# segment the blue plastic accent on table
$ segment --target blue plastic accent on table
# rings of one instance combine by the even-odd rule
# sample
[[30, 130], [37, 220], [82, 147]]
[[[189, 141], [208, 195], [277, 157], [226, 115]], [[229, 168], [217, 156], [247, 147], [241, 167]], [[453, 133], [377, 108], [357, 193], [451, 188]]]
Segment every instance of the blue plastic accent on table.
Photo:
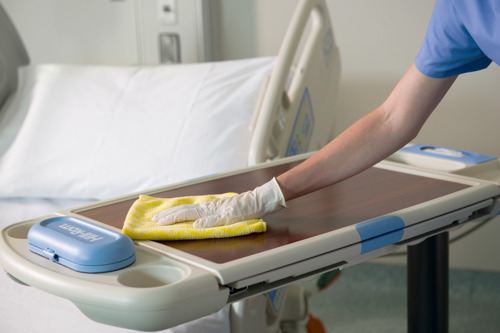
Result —
[[283, 291], [279, 289], [276, 289], [269, 291], [267, 294], [271, 303], [273, 309], [275, 313], [278, 313], [279, 311], [279, 304], [278, 304], [280, 300], [279, 297], [280, 295], [278, 294], [282, 292]]
[[87, 273], [95, 273], [106, 272], [120, 269], [130, 265], [136, 260], [134, 242], [126, 235], [97, 225], [77, 217], [61, 216], [46, 219], [32, 226], [28, 234], [28, 247], [33, 252], [76, 271]]
[[472, 164], [478, 164], [497, 159], [496, 156], [489, 155], [472, 152], [461, 150], [448, 148], [435, 146], [419, 144], [414, 145], [402, 148], [400, 151], [435, 157], [457, 161]]
[[403, 236], [405, 224], [403, 220], [397, 216], [384, 216], [357, 224], [356, 229], [362, 241], [362, 247], [361, 254], [369, 252], [400, 241]]

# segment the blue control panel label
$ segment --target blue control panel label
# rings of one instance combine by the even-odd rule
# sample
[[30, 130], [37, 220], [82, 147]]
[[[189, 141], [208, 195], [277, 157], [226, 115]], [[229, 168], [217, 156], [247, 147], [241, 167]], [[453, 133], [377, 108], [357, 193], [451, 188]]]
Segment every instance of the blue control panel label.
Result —
[[399, 216], [382, 216], [356, 225], [356, 229], [362, 241], [362, 249], [361, 254], [369, 252], [395, 243], [401, 240], [403, 236], [405, 223]]
[[[53, 224], [48, 226], [52, 229], [63, 233], [78, 240], [87, 241], [85, 242], [92, 243], [104, 239], [104, 236], [98, 234], [94, 232], [86, 230], [68, 223], [63, 223], [56, 226]], [[59, 229], [55, 229], [55, 227], [58, 228]]]
[[292, 156], [307, 152], [309, 148], [309, 144], [311, 140], [313, 133], [315, 122], [314, 115], [308, 89], [306, 86], [296, 116], [287, 148], [285, 156]]

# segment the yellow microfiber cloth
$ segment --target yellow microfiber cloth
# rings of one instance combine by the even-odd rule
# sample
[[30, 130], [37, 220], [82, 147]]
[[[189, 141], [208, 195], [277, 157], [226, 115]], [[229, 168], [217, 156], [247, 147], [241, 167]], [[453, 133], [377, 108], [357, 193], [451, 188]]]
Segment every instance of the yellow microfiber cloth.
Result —
[[193, 228], [193, 221], [177, 223], [171, 225], [161, 226], [156, 223], [151, 221], [154, 215], [166, 209], [185, 204], [191, 204], [210, 201], [219, 198], [236, 195], [236, 193], [226, 193], [217, 195], [192, 196], [173, 198], [158, 198], [144, 195], [140, 195], [130, 208], [123, 227], [122, 232], [133, 239], [150, 240], [191, 240], [200, 239], [223, 238], [239, 236], [266, 231], [266, 223], [261, 219], [248, 220], [229, 225], [211, 228], [197, 229]]

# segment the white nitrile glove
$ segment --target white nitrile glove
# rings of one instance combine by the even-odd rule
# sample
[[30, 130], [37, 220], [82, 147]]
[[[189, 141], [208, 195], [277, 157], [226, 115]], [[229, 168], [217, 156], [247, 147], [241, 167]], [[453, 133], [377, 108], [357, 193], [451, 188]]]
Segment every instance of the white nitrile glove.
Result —
[[152, 220], [160, 225], [169, 225], [177, 222], [190, 221], [194, 220], [193, 228], [208, 228], [232, 224], [241, 221], [260, 218], [268, 214], [276, 212], [286, 207], [286, 204], [281, 190], [275, 178], [259, 187], [251, 191], [228, 197], [214, 200], [209, 202], [183, 205], [165, 210], [155, 215]]

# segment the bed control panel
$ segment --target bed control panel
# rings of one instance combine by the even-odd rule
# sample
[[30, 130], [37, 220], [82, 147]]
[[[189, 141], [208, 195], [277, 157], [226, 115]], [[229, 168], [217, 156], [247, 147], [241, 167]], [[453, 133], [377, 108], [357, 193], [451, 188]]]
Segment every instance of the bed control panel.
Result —
[[311, 100], [307, 87], [304, 91], [296, 116], [286, 152], [286, 156], [292, 156], [307, 152], [308, 152], [309, 147], [315, 124], [315, 120]]

